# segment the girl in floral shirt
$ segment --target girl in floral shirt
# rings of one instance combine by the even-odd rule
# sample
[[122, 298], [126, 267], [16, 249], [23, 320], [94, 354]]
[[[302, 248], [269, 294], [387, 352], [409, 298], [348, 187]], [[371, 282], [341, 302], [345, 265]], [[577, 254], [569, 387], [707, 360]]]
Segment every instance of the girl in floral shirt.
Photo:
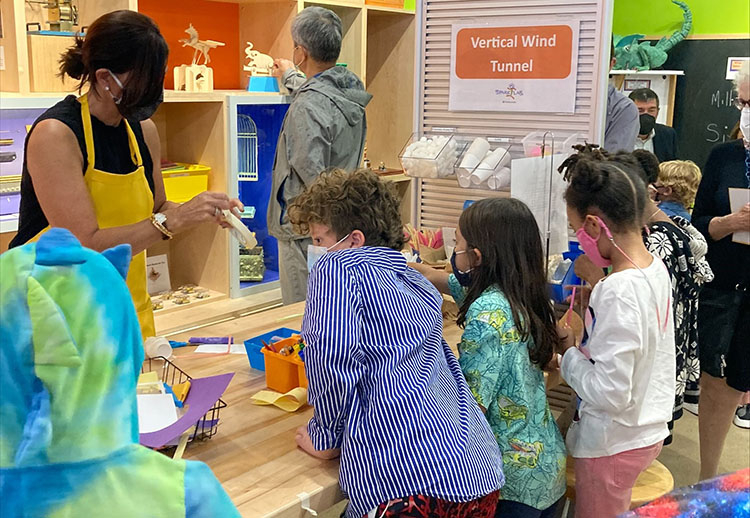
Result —
[[551, 361], [558, 341], [553, 308], [549, 300], [544, 269], [544, 259], [538, 226], [531, 212], [523, 202], [513, 199], [486, 199], [474, 203], [462, 213], [456, 233], [456, 248], [451, 261], [454, 273], [450, 275], [422, 265], [413, 265], [442, 292], [453, 296], [460, 308], [458, 323], [465, 328], [459, 347], [461, 368], [496, 437], [502, 453], [506, 483], [502, 490], [496, 516], [537, 518], [553, 516], [566, 488], [566, 452], [564, 442], [547, 403], [542, 367]]

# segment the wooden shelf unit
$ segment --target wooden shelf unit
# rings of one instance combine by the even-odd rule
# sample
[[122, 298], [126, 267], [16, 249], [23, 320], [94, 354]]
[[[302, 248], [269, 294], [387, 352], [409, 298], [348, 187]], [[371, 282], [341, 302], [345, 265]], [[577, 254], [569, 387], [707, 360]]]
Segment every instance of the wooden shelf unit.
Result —
[[[342, 51], [339, 60], [362, 79], [373, 98], [368, 108], [368, 157], [375, 168], [383, 161], [388, 168], [400, 168], [398, 153], [412, 131], [414, 106], [415, 14], [402, 9], [365, 5], [364, 0], [209, 0], [239, 4], [239, 17], [236, 29], [240, 38], [240, 55], [236, 58], [242, 86], [247, 85], [247, 73], [243, 71], [245, 42], [252, 41], [256, 49], [275, 57], [291, 59], [293, 50], [290, 26], [296, 14], [307, 6], [314, 5], [330, 8], [341, 17], [344, 28]], [[237, 193], [236, 175], [231, 172], [230, 118], [229, 101], [231, 97], [269, 95], [251, 93], [240, 90], [189, 93], [166, 90], [164, 103], [153, 117], [160, 134], [162, 157], [175, 161], [210, 165], [209, 189], [231, 193]], [[149, 255], [167, 254], [172, 285], [194, 284], [228, 296], [231, 292], [230, 268], [234, 267], [230, 248], [233, 244], [228, 232], [212, 224], [207, 224], [149, 248]], [[29, 68], [29, 53], [26, 22], [44, 22], [48, 13], [26, 7], [25, 0], [2, 0], [0, 4], [5, 31], [0, 43], [5, 49], [6, 69], [0, 72], [0, 87], [3, 99], [13, 99], [14, 104], [36, 104], [64, 97], [66, 92], [32, 92]], [[118, 9], [138, 9], [138, 0], [78, 0], [83, 27], [103, 14]], [[397, 185], [402, 201], [402, 213], [405, 222], [410, 219], [411, 179], [401, 178]]]

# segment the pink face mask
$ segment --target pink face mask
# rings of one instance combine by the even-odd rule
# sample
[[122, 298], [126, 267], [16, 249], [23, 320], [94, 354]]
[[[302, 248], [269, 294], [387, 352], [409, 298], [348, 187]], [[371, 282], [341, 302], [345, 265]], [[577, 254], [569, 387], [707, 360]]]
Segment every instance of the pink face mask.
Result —
[[[583, 251], [596, 266], [601, 268], [605, 268], [611, 265], [611, 260], [603, 257], [600, 252], [597, 245], [597, 239], [595, 239], [586, 232], [583, 225], [576, 231], [576, 235]], [[606, 224], [597, 216], [597, 219], [604, 230], [607, 236], [611, 240], [613, 240], [611, 233]]]

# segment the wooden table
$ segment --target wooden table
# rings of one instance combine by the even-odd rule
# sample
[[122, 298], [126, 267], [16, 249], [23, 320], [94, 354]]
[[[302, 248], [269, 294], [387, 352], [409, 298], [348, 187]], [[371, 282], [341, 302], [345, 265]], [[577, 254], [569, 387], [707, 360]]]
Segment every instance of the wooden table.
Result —
[[[342, 499], [338, 483], [338, 461], [324, 461], [313, 458], [297, 448], [294, 439], [296, 428], [306, 424], [312, 415], [312, 408], [308, 406], [294, 413], [287, 413], [273, 406], [257, 406], [250, 403], [250, 396], [266, 388], [264, 373], [250, 368], [247, 355], [212, 356], [194, 353], [192, 347], [175, 349], [174, 363], [192, 377], [202, 377], [231, 372], [236, 373], [222, 399], [227, 403], [227, 407], [221, 410], [219, 427], [215, 436], [207, 441], [188, 444], [184, 457], [202, 461], [209, 465], [241, 513], [244, 518], [306, 518], [311, 515], [302, 510], [298, 495], [303, 492], [310, 495], [310, 507], [317, 511], [325, 510]], [[304, 302], [222, 322], [190, 332], [173, 335], [169, 339], [186, 341], [192, 336], [233, 336], [237, 343], [282, 327], [301, 329]], [[453, 322], [445, 322], [444, 336], [454, 351], [463, 331]]]
[[[227, 407], [221, 410], [219, 427], [215, 436], [208, 441], [189, 443], [184, 456], [189, 459], [201, 460], [209, 465], [241, 513], [244, 518], [302, 518], [310, 515], [301, 509], [301, 503], [297, 495], [304, 492], [310, 494], [310, 507], [317, 511], [326, 509], [342, 499], [338, 484], [338, 461], [324, 461], [313, 458], [297, 448], [294, 439], [296, 429], [306, 423], [312, 415], [312, 408], [308, 406], [295, 413], [287, 413], [273, 406], [257, 406], [250, 403], [250, 396], [266, 388], [264, 373], [250, 368], [247, 355], [208, 356], [194, 353], [192, 346], [175, 350], [174, 362], [192, 377], [202, 377], [229, 372], [236, 373], [222, 399], [227, 403]], [[174, 335], [170, 339], [186, 341], [190, 336], [233, 336], [236, 343], [281, 327], [300, 329], [304, 302], [212, 325], [193, 332]]]

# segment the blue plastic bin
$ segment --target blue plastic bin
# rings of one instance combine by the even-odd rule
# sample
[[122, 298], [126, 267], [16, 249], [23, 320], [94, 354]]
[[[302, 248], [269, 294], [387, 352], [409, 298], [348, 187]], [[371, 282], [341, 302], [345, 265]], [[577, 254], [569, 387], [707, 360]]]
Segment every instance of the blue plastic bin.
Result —
[[581, 285], [582, 281], [575, 275], [573, 263], [574, 263], [576, 258], [580, 256], [583, 252], [580, 248], [578, 241], [569, 241], [569, 251], [563, 253], [563, 259], [570, 259], [572, 262], [568, 271], [560, 284], [549, 284], [550, 292], [551, 296], [555, 302], [560, 303], [564, 302], [567, 297], [572, 293], [572, 289], [566, 289], [565, 286]]
[[267, 333], [251, 338], [244, 342], [249, 361], [251, 368], [265, 372], [265, 361], [264, 356], [261, 352], [263, 346], [262, 341], [271, 344], [273, 337], [288, 338], [295, 334], [299, 334], [299, 331], [287, 328], [280, 328]]

